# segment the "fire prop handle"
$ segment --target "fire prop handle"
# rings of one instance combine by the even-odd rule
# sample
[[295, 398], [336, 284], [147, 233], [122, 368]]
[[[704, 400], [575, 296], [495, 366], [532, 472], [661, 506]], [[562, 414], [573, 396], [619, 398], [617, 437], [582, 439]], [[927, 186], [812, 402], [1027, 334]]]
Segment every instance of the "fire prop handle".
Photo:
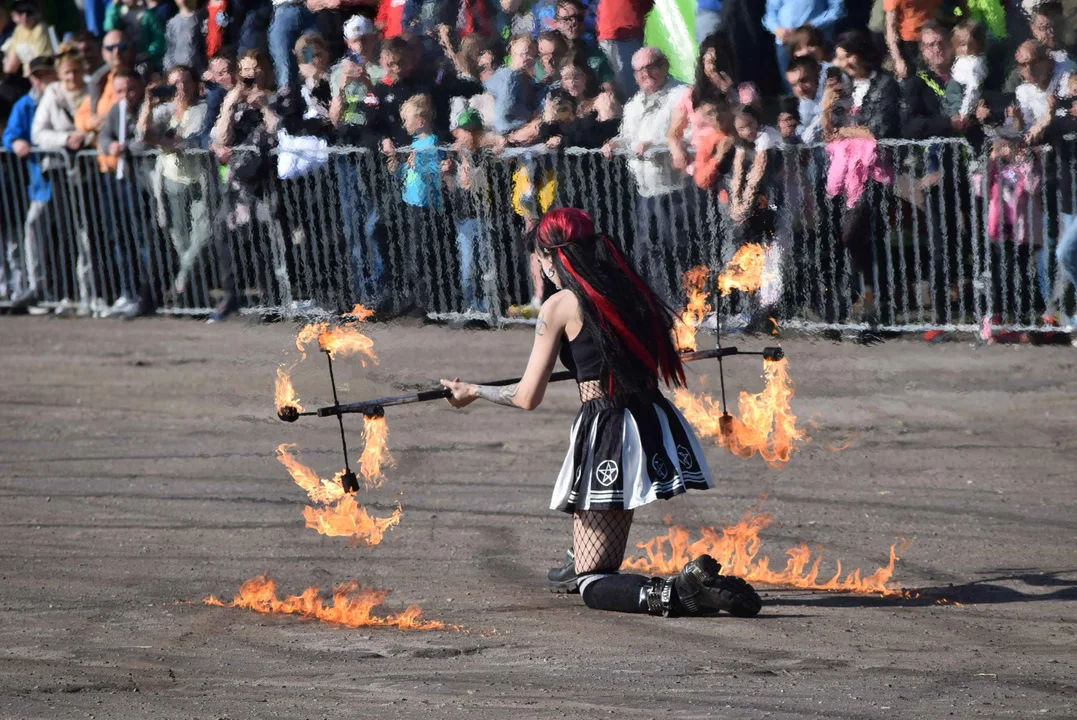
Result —
[[[382, 417], [386, 407], [438, 400], [448, 398], [451, 392], [443, 387], [414, 393], [346, 404], [339, 404], [301, 413], [291, 406], [286, 406], [277, 411], [279, 419], [286, 422], [294, 422], [303, 416], [334, 417], [341, 419], [344, 414], [362, 414], [368, 417]], [[741, 351], [734, 346], [681, 354], [682, 362], [691, 362], [709, 359], [720, 359], [732, 356], [762, 356], [765, 360], [776, 361], [785, 357], [782, 347], [766, 347], [760, 351]], [[561, 371], [552, 374], [548, 382], [557, 382], [576, 379], [571, 371]], [[505, 386], [519, 382], [522, 378], [512, 378], [479, 383], [490, 386]]]

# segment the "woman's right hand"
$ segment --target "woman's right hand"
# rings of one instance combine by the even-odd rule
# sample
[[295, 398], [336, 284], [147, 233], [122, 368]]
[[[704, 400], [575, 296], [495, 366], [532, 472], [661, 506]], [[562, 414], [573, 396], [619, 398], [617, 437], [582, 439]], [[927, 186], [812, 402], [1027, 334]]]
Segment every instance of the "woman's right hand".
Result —
[[68, 150], [77, 151], [83, 147], [85, 140], [84, 134], [79, 132], [72, 132], [66, 137], [65, 146]]
[[441, 379], [441, 384], [444, 388], [449, 390], [452, 394], [447, 398], [447, 402], [453, 407], [459, 409], [465, 407], [473, 402], [477, 399], [476, 386], [472, 384], [462, 382], [457, 378], [454, 380]]
[[685, 171], [688, 165], [688, 156], [682, 144], [678, 143], [671, 143], [670, 148], [672, 165], [674, 169], [681, 172]]

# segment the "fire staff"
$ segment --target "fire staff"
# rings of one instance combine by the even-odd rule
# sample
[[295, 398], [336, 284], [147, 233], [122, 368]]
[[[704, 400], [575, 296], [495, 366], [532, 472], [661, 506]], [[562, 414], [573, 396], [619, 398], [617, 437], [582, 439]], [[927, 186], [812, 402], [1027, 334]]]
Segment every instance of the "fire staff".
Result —
[[738, 616], [755, 616], [762, 606], [759, 596], [745, 580], [720, 574], [720, 564], [706, 554], [687, 563], [678, 575], [667, 579], [620, 573], [634, 510], [653, 501], [711, 487], [711, 478], [701, 446], [690, 425], [659, 390], [660, 384], [679, 386], [685, 382], [682, 364], [672, 341], [673, 315], [630, 265], [616, 245], [606, 236], [596, 233], [592, 219], [578, 208], [549, 210], [532, 232], [532, 243], [544, 273], [558, 289], [542, 306], [526, 371], [518, 383], [507, 386], [486, 386], [442, 379], [452, 405], [460, 409], [481, 398], [504, 406], [532, 410], [540, 404], [557, 357], [576, 375], [582, 406], [571, 429], [571, 444], [555, 485], [550, 508], [573, 514], [573, 548], [564, 567], [549, 571], [552, 588], [570, 591], [577, 588], [590, 608], [657, 615], [694, 615], [723, 610]]

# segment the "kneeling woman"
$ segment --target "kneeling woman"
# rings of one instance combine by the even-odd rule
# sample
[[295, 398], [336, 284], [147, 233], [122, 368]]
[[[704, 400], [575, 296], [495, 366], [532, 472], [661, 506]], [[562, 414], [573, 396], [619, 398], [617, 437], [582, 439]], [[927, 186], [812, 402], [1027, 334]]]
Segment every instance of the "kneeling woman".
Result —
[[723, 610], [739, 616], [755, 616], [762, 606], [758, 595], [743, 579], [719, 575], [720, 565], [706, 554], [687, 564], [675, 578], [665, 579], [617, 573], [623, 560], [634, 509], [656, 500], [711, 486], [704, 455], [691, 427], [659, 391], [660, 383], [677, 386], [685, 383], [682, 365], [672, 341], [673, 314], [630, 266], [618, 248], [606, 237], [596, 233], [591, 218], [579, 209], [554, 209], [545, 214], [533, 232], [533, 244], [545, 275], [559, 290], [544, 303], [538, 318], [533, 349], [522, 382], [508, 387], [491, 387], [446, 380], [441, 383], [453, 393], [448, 402], [460, 409], [478, 398], [530, 411], [540, 404], [559, 353], [564, 364], [575, 372], [583, 405], [571, 430], [571, 445], [554, 488], [551, 508], [574, 514], [574, 549], [562, 583], [575, 581], [588, 607], [615, 611], [692, 615]]

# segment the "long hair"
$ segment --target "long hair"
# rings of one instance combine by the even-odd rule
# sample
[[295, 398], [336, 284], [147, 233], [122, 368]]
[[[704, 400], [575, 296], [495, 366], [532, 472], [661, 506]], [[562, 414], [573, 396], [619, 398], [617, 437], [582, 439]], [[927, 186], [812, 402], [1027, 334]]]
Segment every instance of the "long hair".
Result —
[[715, 86], [708, 77], [705, 70], [705, 56], [709, 50], [715, 50], [715, 62], [718, 72], [725, 72], [735, 80], [737, 76], [733, 55], [727, 35], [723, 32], [716, 32], [705, 37], [699, 47], [695, 72], [695, 80], [691, 93], [691, 100], [693, 109], [697, 108], [703, 103], [726, 99], [724, 93]]
[[653, 389], [658, 379], [669, 385], [679, 386], [686, 383], [682, 364], [672, 340], [674, 314], [639, 276], [617, 246], [606, 235], [596, 233], [592, 219], [583, 210], [558, 208], [547, 211], [531, 233], [534, 250], [550, 257], [564, 287], [577, 296], [584, 321], [592, 330], [603, 370], [602, 382], [609, 394], [631, 394]]

